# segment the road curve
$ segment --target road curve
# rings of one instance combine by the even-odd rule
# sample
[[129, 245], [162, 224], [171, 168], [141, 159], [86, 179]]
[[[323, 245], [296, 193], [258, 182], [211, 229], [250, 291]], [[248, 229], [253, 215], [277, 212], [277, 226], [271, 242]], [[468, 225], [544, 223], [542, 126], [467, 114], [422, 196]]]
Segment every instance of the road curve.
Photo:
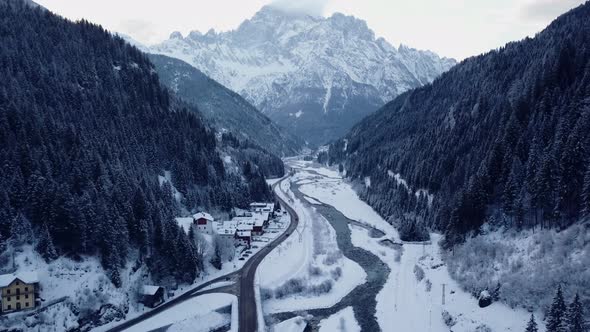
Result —
[[107, 332], [119, 332], [146, 320], [175, 306], [191, 298], [202, 294], [201, 290], [213, 284], [238, 277], [239, 291], [238, 297], [239, 305], [239, 332], [255, 332], [257, 329], [257, 320], [256, 301], [254, 293], [255, 272], [257, 268], [267, 254], [288, 238], [288, 237], [298, 226], [299, 219], [294, 210], [283, 200], [276, 194], [276, 187], [283, 181], [289, 177], [287, 175], [272, 186], [275, 196], [282, 206], [289, 212], [291, 219], [291, 223], [285, 232], [259, 251], [248, 260], [241, 269], [208, 281], [176, 297], [145, 313], [124, 322], [112, 328], [107, 330]]
[[288, 238], [298, 226], [299, 218], [294, 209], [285, 202], [276, 192], [276, 187], [289, 176], [287, 176], [282, 179], [273, 185], [273, 191], [277, 200], [280, 202], [281, 206], [287, 210], [291, 218], [290, 224], [285, 232], [271, 243], [263, 248], [254, 256], [248, 262], [252, 264], [245, 265], [242, 269], [242, 276], [240, 279], [239, 308], [239, 332], [253, 332], [257, 331], [257, 315], [256, 300], [254, 292], [254, 288], [256, 269], [269, 252], [275, 248]]

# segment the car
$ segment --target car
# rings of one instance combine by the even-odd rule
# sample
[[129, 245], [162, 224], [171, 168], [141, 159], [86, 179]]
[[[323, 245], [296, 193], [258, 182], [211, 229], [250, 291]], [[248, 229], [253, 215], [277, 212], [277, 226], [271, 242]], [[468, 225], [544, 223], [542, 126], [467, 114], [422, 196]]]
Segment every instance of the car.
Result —
[[245, 260], [245, 258], [244, 257], [240, 257], [239, 260]]
[[250, 250], [246, 250], [245, 252], [246, 254], [250, 254], [253, 252]]
[[251, 247], [254, 249], [258, 249], [259, 247], [255, 245]]

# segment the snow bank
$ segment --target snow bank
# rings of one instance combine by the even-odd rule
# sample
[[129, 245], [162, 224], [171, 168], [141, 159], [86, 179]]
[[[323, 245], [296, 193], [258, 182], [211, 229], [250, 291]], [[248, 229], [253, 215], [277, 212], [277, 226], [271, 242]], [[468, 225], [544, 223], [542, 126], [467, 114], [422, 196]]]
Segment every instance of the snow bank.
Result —
[[230, 315], [216, 312], [218, 310], [225, 307], [232, 306], [237, 299], [234, 295], [219, 293], [202, 295], [182, 302], [161, 313], [154, 316], [136, 325], [125, 330], [127, 332], [139, 332], [148, 331], [167, 326], [172, 325], [167, 331], [209, 331], [231, 323]]
[[[284, 181], [278, 191], [280, 196], [291, 202], [300, 219], [297, 229], [280, 245], [265, 257], [257, 270], [260, 286], [263, 290], [263, 307], [265, 314], [289, 311], [329, 307], [337, 303], [353, 289], [366, 281], [366, 275], [363, 269], [356, 263], [342, 256], [336, 242], [336, 233], [327, 220], [313, 210], [311, 206], [295, 198], [289, 188], [289, 181]], [[292, 282], [306, 290], [289, 294], [287, 282]], [[316, 294], [309, 294], [309, 289], [313, 289]], [[282, 295], [276, 297], [277, 291]]]
[[307, 326], [307, 322], [302, 317], [298, 316], [284, 321], [275, 325], [274, 324], [273, 330], [277, 332], [302, 332], [304, 331], [306, 326]]

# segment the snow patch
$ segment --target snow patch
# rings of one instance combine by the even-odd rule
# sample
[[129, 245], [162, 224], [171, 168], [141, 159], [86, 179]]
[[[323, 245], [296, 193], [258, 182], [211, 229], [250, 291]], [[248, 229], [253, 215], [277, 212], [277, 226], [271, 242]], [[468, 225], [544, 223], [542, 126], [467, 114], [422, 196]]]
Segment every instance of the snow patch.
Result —
[[360, 332], [361, 330], [360, 326], [354, 316], [353, 307], [347, 307], [332, 315], [327, 318], [320, 321], [319, 326], [320, 327], [319, 332], [331, 332], [335, 331], [348, 332]]

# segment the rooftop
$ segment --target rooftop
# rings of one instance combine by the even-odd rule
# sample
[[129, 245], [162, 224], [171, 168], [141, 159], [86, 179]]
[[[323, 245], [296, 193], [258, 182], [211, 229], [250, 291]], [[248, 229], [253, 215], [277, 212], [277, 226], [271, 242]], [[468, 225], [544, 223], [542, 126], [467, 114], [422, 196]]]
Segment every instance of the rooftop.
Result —
[[195, 219], [199, 219], [203, 218], [210, 221], [214, 221], [214, 218], [209, 214], [205, 212], [199, 212], [193, 215], [194, 220]]
[[25, 283], [31, 284], [40, 282], [39, 281], [37, 272], [31, 271], [33, 272], [22, 272], [14, 274], [6, 274], [0, 275], [0, 287], [6, 287], [10, 285], [14, 280], [18, 279]]

